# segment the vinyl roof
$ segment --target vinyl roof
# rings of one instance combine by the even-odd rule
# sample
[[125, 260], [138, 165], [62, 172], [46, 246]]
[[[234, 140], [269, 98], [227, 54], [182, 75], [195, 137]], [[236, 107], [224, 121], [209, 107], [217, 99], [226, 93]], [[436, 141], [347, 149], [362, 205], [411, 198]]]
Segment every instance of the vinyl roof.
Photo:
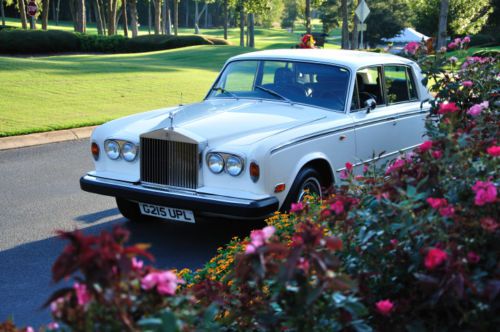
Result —
[[232, 57], [229, 61], [237, 60], [254, 59], [283, 60], [310, 61], [343, 65], [352, 68], [357, 68], [370, 65], [383, 64], [387, 63], [394, 64], [409, 64], [414, 61], [401, 57], [386, 53], [379, 53], [358, 51], [344, 50], [307, 49], [278, 49], [276, 50], [269, 50], [247, 53]]

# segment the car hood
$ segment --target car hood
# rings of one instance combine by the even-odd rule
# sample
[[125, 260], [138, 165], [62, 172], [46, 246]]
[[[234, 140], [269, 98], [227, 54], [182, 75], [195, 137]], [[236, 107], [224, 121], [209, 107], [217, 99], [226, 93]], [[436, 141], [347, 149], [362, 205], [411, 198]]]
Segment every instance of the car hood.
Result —
[[281, 132], [325, 118], [331, 112], [301, 105], [292, 105], [288, 103], [261, 100], [225, 99], [214, 99], [175, 108], [164, 109], [137, 115], [120, 120], [113, 125], [114, 138], [139, 140], [139, 135], [160, 129], [178, 130], [187, 135], [192, 134], [193, 138], [204, 140], [210, 143], [215, 143], [219, 141], [241, 145], [250, 144]]

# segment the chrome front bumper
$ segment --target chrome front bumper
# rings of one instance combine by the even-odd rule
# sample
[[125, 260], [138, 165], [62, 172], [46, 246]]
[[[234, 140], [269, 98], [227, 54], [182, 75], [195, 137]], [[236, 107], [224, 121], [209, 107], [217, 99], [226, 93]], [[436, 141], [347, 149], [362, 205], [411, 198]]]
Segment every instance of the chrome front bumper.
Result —
[[103, 195], [112, 196], [139, 202], [161, 205], [194, 211], [196, 214], [248, 219], [262, 219], [269, 216], [279, 209], [279, 202], [277, 198], [272, 196], [259, 200], [252, 200], [216, 195], [202, 194], [194, 192], [178, 190], [161, 190], [143, 186], [139, 184], [121, 181], [100, 178], [89, 175], [85, 175], [80, 180], [80, 186], [82, 190]]

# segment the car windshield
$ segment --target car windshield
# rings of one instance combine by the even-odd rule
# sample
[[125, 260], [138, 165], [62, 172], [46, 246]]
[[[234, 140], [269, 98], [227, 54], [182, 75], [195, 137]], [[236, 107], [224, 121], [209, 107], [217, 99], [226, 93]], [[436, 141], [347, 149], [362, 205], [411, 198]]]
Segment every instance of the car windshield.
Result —
[[339, 66], [289, 61], [245, 60], [229, 63], [210, 92], [209, 98], [250, 98], [280, 100], [285, 102], [306, 104], [330, 109], [343, 112], [345, 106], [348, 84], [350, 75], [348, 70]]

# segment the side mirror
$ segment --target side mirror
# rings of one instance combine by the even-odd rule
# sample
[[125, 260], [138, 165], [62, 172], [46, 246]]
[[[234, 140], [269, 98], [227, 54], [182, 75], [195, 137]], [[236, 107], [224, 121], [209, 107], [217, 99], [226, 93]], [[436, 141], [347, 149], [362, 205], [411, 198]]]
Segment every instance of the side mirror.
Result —
[[370, 113], [370, 111], [376, 108], [376, 100], [372, 98], [368, 99], [364, 102], [364, 105], [367, 111], [367, 113]]

